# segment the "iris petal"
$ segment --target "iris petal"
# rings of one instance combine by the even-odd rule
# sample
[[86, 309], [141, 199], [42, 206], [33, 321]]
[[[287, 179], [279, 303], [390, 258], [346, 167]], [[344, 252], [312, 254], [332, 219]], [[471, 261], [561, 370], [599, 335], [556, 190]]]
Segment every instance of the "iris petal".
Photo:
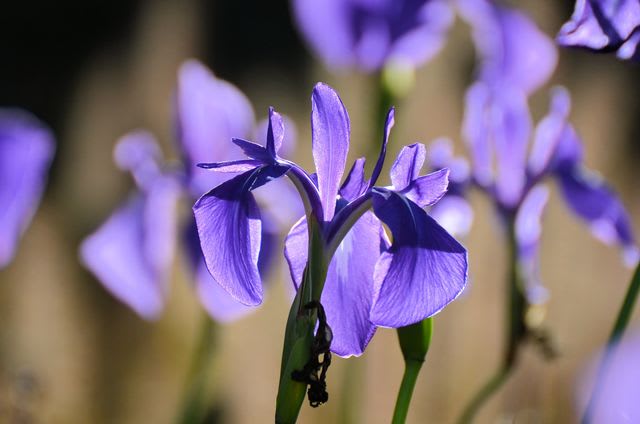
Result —
[[215, 280], [233, 297], [245, 305], [254, 306], [262, 302], [263, 291], [258, 268], [258, 260], [261, 238], [261, 222], [257, 205], [250, 191], [262, 169], [257, 169], [239, 175], [221, 184], [201, 197], [193, 207], [202, 249], [208, 269]]
[[350, 126], [347, 112], [337, 93], [327, 85], [319, 83], [315, 86], [312, 96], [312, 143], [313, 155], [318, 177], [318, 186], [324, 214], [324, 220], [329, 221], [333, 218], [338, 190], [345, 166], [349, 145]]
[[412, 324], [437, 313], [452, 301], [464, 290], [467, 279], [467, 251], [417, 205], [407, 199], [400, 194], [381, 189], [374, 194], [373, 203], [375, 214], [390, 228], [393, 235], [393, 243], [389, 249], [381, 255], [376, 266], [374, 276], [375, 291], [373, 305], [371, 311], [371, 321], [376, 325], [395, 328]]
[[52, 134], [34, 117], [24, 111], [0, 109], [0, 269], [13, 258], [18, 241], [34, 214], [45, 186], [47, 172], [54, 152], [54, 143]]
[[395, 190], [401, 191], [405, 188], [414, 180], [418, 177], [426, 158], [426, 147], [421, 143], [415, 143], [411, 145], [403, 147], [399, 153], [397, 158], [391, 168], [390, 172], [391, 180]]

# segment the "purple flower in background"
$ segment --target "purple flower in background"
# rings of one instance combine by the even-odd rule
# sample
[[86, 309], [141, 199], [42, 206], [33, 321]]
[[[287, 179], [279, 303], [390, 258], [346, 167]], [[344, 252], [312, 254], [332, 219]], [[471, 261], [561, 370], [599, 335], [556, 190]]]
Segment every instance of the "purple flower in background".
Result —
[[[178, 137], [182, 161], [180, 170], [167, 169], [156, 141], [151, 134], [143, 131], [132, 132], [118, 142], [115, 153], [116, 162], [120, 168], [132, 172], [137, 188], [127, 201], [93, 234], [84, 241], [81, 248], [83, 262], [113, 294], [145, 319], [156, 319], [162, 311], [168, 294], [168, 282], [178, 226], [175, 209], [180, 198], [187, 198], [193, 201], [204, 192], [206, 187], [226, 180], [225, 176], [208, 173], [196, 167], [196, 163], [213, 157], [230, 159], [239, 155], [228, 142], [232, 134], [249, 136], [255, 125], [252, 107], [244, 95], [232, 85], [216, 78], [205, 66], [194, 60], [184, 63], [179, 71], [176, 101]], [[214, 282], [205, 267], [194, 223], [193, 219], [180, 226], [180, 240], [185, 248], [195, 280], [195, 288], [204, 307], [213, 318], [219, 321], [233, 320], [249, 312], [250, 308], [236, 302]], [[266, 244], [274, 242], [276, 221], [270, 222], [263, 235]], [[262, 260], [266, 264], [268, 258], [264, 256]]]
[[[471, 155], [471, 170], [466, 183], [459, 181], [458, 187], [467, 187], [472, 184], [490, 196], [501, 216], [513, 223], [520, 264], [525, 271], [529, 301], [535, 303], [544, 301], [546, 295], [539, 283], [537, 262], [541, 228], [541, 219], [548, 196], [547, 188], [541, 184], [546, 177], [552, 177], [556, 181], [569, 208], [587, 223], [595, 236], [608, 243], [620, 245], [624, 250], [626, 259], [632, 264], [638, 257], [638, 250], [634, 241], [628, 216], [618, 198], [599, 176], [585, 167], [580, 139], [568, 119], [570, 104], [569, 94], [562, 88], [553, 89], [549, 114], [533, 130], [527, 96], [548, 79], [556, 63], [556, 54], [552, 44], [524, 15], [495, 6], [483, 0], [466, 0], [460, 2], [463, 12], [473, 28], [474, 40], [480, 53], [480, 66], [478, 79], [467, 92], [463, 134]], [[455, 159], [444, 141], [434, 150], [445, 152], [435, 156], [442, 158], [435, 168], [451, 165]], [[452, 207], [458, 209], [457, 213], [469, 210], [459, 191]], [[447, 216], [450, 211], [437, 209], [436, 216]], [[466, 223], [470, 218], [457, 220]], [[508, 36], [516, 32], [518, 37]], [[455, 234], [457, 228], [450, 228]]]
[[17, 109], [0, 109], [0, 268], [4, 267], [13, 259], [19, 240], [35, 213], [46, 183], [47, 174], [54, 152], [54, 138], [51, 132], [42, 122], [26, 111]]
[[584, 411], [592, 393], [596, 390], [598, 395], [595, 403], [591, 405], [590, 416], [590, 422], [597, 423], [633, 423], [640, 422], [640, 405], [637, 394], [637, 383], [640, 379], [640, 335], [637, 331], [621, 339], [616, 345], [606, 347], [600, 356], [610, 355], [607, 360], [605, 373], [597, 378], [598, 388], [593, 387], [595, 372], [601, 359], [594, 361], [591, 371], [579, 381], [577, 396], [577, 403], [580, 411]]
[[293, 10], [298, 27], [314, 51], [331, 68], [357, 67], [366, 71], [378, 70], [390, 62], [417, 67], [435, 55], [443, 45], [446, 33], [453, 20], [453, 15], [447, 1], [443, 0], [292, 0]]
[[640, 40], [640, 0], [577, 0], [572, 17], [562, 26], [557, 37], [557, 42], [561, 45], [569, 47], [579, 47], [602, 52], [616, 52], [617, 57], [621, 59], [630, 59], [636, 61], [640, 59], [640, 52], [637, 47]]
[[[257, 266], [260, 251], [262, 219], [251, 191], [286, 174], [294, 182], [304, 200], [307, 213], [291, 230], [287, 238], [285, 251], [294, 283], [299, 286], [308, 257], [308, 236], [307, 223], [311, 219], [320, 225], [324, 257], [329, 265], [321, 299], [334, 335], [331, 350], [342, 356], [361, 355], [377, 326], [400, 327], [415, 323], [438, 312], [459, 295], [465, 287], [467, 267], [466, 250], [421, 208], [435, 203], [446, 192], [448, 171], [444, 170], [424, 176], [418, 174], [426, 156], [424, 146], [417, 144], [403, 148], [391, 171], [392, 187], [375, 186], [384, 162], [387, 141], [394, 117], [393, 109], [389, 112], [385, 125], [385, 135], [380, 156], [369, 181], [364, 178], [364, 159], [358, 159], [341, 185], [349, 144], [349, 119], [345, 108], [337, 94], [327, 85], [317, 84], [312, 94], [312, 150], [317, 173], [310, 175], [297, 165], [278, 156], [284, 129], [280, 116], [271, 109], [266, 147], [239, 138], [232, 140], [243, 149], [248, 159], [202, 164], [203, 168], [221, 172], [243, 172], [237, 176], [219, 185], [199, 199], [193, 208], [207, 266], [214, 279], [237, 300], [247, 305], [256, 305], [262, 302], [262, 285]], [[393, 244], [387, 240], [382, 224], [386, 224], [393, 234]]]

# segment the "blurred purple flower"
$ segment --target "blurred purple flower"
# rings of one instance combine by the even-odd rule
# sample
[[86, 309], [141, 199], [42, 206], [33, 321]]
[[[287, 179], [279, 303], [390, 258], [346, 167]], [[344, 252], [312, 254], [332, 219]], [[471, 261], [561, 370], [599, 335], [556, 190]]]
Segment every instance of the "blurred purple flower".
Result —
[[54, 152], [54, 137], [48, 128], [30, 113], [19, 109], [6, 109], [0, 109], [0, 268], [6, 266], [14, 257], [19, 240], [34, 215], [45, 187], [47, 174]]
[[[285, 174], [296, 184], [307, 206], [307, 216], [294, 225], [287, 238], [285, 252], [294, 284], [299, 285], [307, 262], [308, 248], [307, 221], [312, 218], [320, 224], [325, 258], [330, 261], [322, 298], [333, 333], [332, 351], [342, 356], [361, 355], [377, 326], [400, 327], [415, 323], [438, 312], [459, 295], [465, 287], [467, 267], [466, 250], [421, 209], [434, 203], [446, 193], [448, 170], [422, 176], [418, 176], [426, 155], [424, 146], [417, 144], [403, 148], [391, 170], [392, 187], [374, 187], [384, 162], [387, 141], [394, 117], [393, 109], [388, 113], [382, 150], [370, 180], [364, 178], [364, 158], [355, 162], [345, 181], [341, 184], [349, 146], [350, 123], [347, 112], [338, 95], [327, 85], [317, 84], [312, 94], [312, 150], [317, 173], [309, 176], [299, 165], [279, 157], [284, 127], [280, 116], [271, 109], [266, 147], [239, 138], [233, 141], [244, 150], [248, 159], [202, 164], [202, 168], [220, 172], [243, 172], [237, 176], [219, 185], [199, 199], [193, 208], [207, 266], [214, 278], [237, 300], [247, 305], [256, 305], [262, 302], [262, 285], [257, 266], [260, 248], [262, 220], [251, 191]], [[382, 222], [390, 228], [394, 241], [390, 244], [385, 235]]]
[[630, 334], [613, 346], [605, 347], [599, 356], [609, 355], [606, 364], [606, 372], [598, 378], [599, 387], [593, 388], [594, 380], [599, 364], [602, 359], [594, 360], [590, 371], [578, 381], [577, 402], [580, 411], [584, 411], [592, 393], [597, 390], [597, 402], [593, 404], [590, 413], [590, 422], [597, 423], [635, 423], [640, 422], [640, 405], [637, 394], [637, 383], [640, 379], [640, 333]]
[[[471, 155], [472, 171], [458, 186], [467, 187], [472, 184], [490, 196], [501, 215], [514, 223], [521, 267], [526, 271], [529, 299], [533, 304], [543, 301], [546, 295], [539, 282], [537, 261], [541, 230], [541, 219], [548, 196], [547, 189], [541, 185], [545, 177], [552, 177], [558, 183], [564, 198], [571, 210], [588, 224], [594, 235], [605, 242], [622, 246], [628, 263], [638, 261], [638, 251], [632, 233], [629, 218], [620, 201], [602, 179], [584, 166], [581, 142], [573, 127], [568, 122], [570, 103], [569, 94], [562, 88], [554, 88], [549, 113], [537, 126], [534, 133], [528, 106], [528, 95], [548, 80], [556, 61], [556, 54], [552, 44], [524, 15], [498, 7], [484, 0], [465, 0], [460, 2], [463, 12], [473, 28], [474, 40], [480, 53], [479, 78], [467, 92], [463, 134]], [[451, 149], [442, 140], [436, 150], [446, 152], [434, 155], [442, 159], [433, 168], [452, 166], [453, 161], [460, 161], [450, 153]], [[452, 206], [458, 212], [470, 211], [459, 191]], [[472, 217], [455, 219], [464, 226]], [[438, 210], [436, 216], [446, 216], [449, 210]], [[454, 233], [461, 233], [462, 229], [448, 228]], [[508, 36], [517, 32], [518, 37]]]
[[[204, 192], [205, 188], [226, 181], [225, 176], [207, 173], [194, 165], [211, 157], [232, 159], [238, 155], [228, 142], [232, 134], [248, 136], [254, 127], [254, 114], [250, 103], [239, 90], [227, 82], [217, 79], [206, 67], [195, 60], [184, 62], [179, 72], [176, 100], [178, 137], [182, 159], [180, 171], [166, 169], [157, 143], [151, 134], [141, 131], [133, 132], [122, 138], [116, 146], [115, 159], [120, 167], [132, 173], [137, 187], [130, 199], [111, 216], [97, 231], [86, 239], [81, 248], [81, 255], [85, 264], [114, 295], [146, 319], [155, 319], [162, 312], [168, 292], [168, 277], [173, 257], [177, 224], [175, 213], [177, 202], [185, 197], [193, 201]], [[237, 319], [251, 309], [234, 301], [219, 287], [206, 270], [194, 222], [192, 217], [182, 228], [184, 245], [195, 280], [195, 288], [204, 307], [213, 318], [222, 322]], [[265, 228], [264, 241], [273, 243], [276, 229], [273, 224]], [[266, 270], [268, 256], [263, 256], [261, 269]]]
[[630, 59], [636, 61], [640, 59], [640, 51], [637, 46], [640, 41], [640, 0], [577, 0], [572, 17], [562, 26], [557, 37], [557, 42], [561, 45], [569, 47], [580, 47], [603, 52], [615, 52], [619, 59]]
[[390, 62], [416, 67], [433, 57], [443, 45], [446, 33], [453, 20], [453, 14], [447, 1], [443, 0], [292, 0], [292, 6], [298, 27], [314, 51], [331, 68], [357, 67], [366, 71], [379, 70]]

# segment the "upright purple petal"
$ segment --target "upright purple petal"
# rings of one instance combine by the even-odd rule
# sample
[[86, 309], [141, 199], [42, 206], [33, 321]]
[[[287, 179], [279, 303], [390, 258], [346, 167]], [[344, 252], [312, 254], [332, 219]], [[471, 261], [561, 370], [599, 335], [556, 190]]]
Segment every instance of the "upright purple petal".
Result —
[[50, 130], [28, 112], [17, 109], [0, 109], [0, 268], [6, 266], [14, 256], [19, 239], [34, 215], [45, 187], [47, 174], [54, 152], [54, 139]]
[[557, 40], [559, 44], [570, 47], [580, 47], [595, 50], [607, 51], [618, 50], [618, 56], [624, 59], [634, 58], [637, 47], [638, 37], [638, 32], [640, 28], [640, 3], [636, 0], [576, 0], [574, 12], [570, 20], [563, 25], [559, 32]]
[[241, 174], [221, 184], [201, 197], [193, 207], [201, 245], [207, 267], [214, 279], [235, 299], [248, 306], [254, 306], [261, 303], [263, 290], [258, 268], [258, 261], [261, 242], [261, 231], [262, 225], [258, 208], [251, 191], [272, 179], [282, 176], [286, 170], [275, 167], [262, 167]]
[[528, 166], [529, 172], [533, 179], [537, 179], [545, 173], [552, 164], [560, 144], [566, 134], [568, 116], [570, 108], [570, 98], [567, 90], [561, 87], [557, 87], [553, 89], [549, 113], [537, 126], [535, 132], [534, 140], [528, 162]]
[[394, 189], [399, 191], [405, 188], [419, 176], [426, 157], [426, 147], [421, 143], [415, 143], [411, 145], [403, 147], [391, 168], [390, 173], [391, 179]]
[[176, 183], [171, 177], [161, 177], [145, 192], [141, 192], [133, 196], [108, 219], [98, 230], [83, 241], [80, 250], [82, 261], [109, 291], [116, 297], [146, 319], [156, 319], [163, 309], [168, 289], [168, 276], [173, 254], [175, 235], [175, 204], [180, 192]]
[[365, 158], [358, 158], [354, 163], [345, 180], [339, 192], [341, 196], [349, 201], [353, 200], [365, 192], [368, 187], [368, 182], [365, 177], [365, 172], [364, 168], [365, 164]]
[[487, 110], [490, 100], [490, 91], [486, 85], [482, 83], [474, 83], [467, 91], [465, 101], [465, 107], [462, 133], [469, 150], [471, 158], [473, 175], [476, 182], [482, 186], [487, 187], [493, 183], [494, 175], [493, 165], [494, 147], [490, 137], [490, 133], [487, 129], [490, 119], [490, 115]]
[[323, 208], [325, 222], [333, 218], [338, 191], [345, 166], [349, 146], [350, 126], [347, 112], [337, 93], [327, 85], [318, 82], [313, 91], [312, 98], [312, 143], [313, 155], [318, 177], [318, 187]]
[[188, 60], [181, 66], [178, 76], [177, 107], [177, 117], [179, 132], [179, 140], [193, 195], [199, 195], [227, 178], [223, 176], [210, 173], [196, 167], [197, 163], [239, 159], [239, 153], [230, 143], [232, 137], [248, 137], [254, 124], [254, 113], [249, 101], [236, 87], [225, 81], [218, 79], [202, 64], [195, 60]]
[[406, 188], [399, 192], [422, 208], [436, 204], [446, 194], [449, 184], [449, 169], [445, 168], [417, 178], [410, 183]]
[[630, 219], [624, 207], [616, 195], [600, 176], [581, 166], [576, 165], [572, 168], [563, 168], [557, 175], [557, 180], [565, 200], [572, 211], [587, 223], [595, 237], [608, 244], [616, 244], [623, 247], [626, 261], [632, 266], [638, 259], [638, 249], [634, 239]]
[[284, 123], [280, 114], [278, 114], [271, 106], [269, 109], [266, 148], [272, 158], [275, 158], [283, 142], [284, 136]]
[[388, 112], [385, 121], [383, 132], [383, 138], [380, 152], [369, 183], [369, 188], [375, 185], [380, 174], [386, 157], [386, 153], [388, 141], [391, 129], [394, 125], [395, 121], [395, 110], [392, 106]]
[[[281, 145], [276, 150], [279, 156], [284, 157], [288, 157], [292, 155], [295, 150], [297, 142], [297, 132], [295, 124], [287, 115], [281, 115], [282, 122], [284, 127], [284, 132]], [[267, 118], [260, 120], [256, 125], [253, 132], [253, 140], [262, 140], [267, 133], [270, 120]]]
[[548, 290], [541, 284], [539, 272], [539, 251], [542, 228], [542, 216], [548, 197], [548, 189], [543, 186], [535, 186], [524, 199], [517, 213], [515, 223], [515, 231], [519, 263], [524, 273], [526, 294], [529, 304], [536, 304], [544, 303], [548, 298]]
[[464, 290], [467, 279], [467, 251], [418, 206], [397, 193], [385, 190], [374, 193], [373, 204], [375, 213], [390, 229], [393, 235], [393, 243], [389, 249], [382, 254], [376, 265], [374, 276], [375, 291], [373, 305], [371, 311], [371, 321], [376, 325], [395, 328], [412, 324], [437, 313], [452, 301]]

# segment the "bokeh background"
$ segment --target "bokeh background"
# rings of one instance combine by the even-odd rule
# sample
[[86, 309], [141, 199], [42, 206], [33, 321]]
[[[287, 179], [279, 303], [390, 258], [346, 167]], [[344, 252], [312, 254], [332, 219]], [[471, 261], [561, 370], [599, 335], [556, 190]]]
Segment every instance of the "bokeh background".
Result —
[[[298, 129], [297, 160], [310, 167], [310, 93], [315, 81], [326, 81], [340, 93], [352, 119], [351, 160], [364, 152], [379, 128], [372, 126], [376, 103], [373, 77], [351, 72], [331, 73], [309, 53], [293, 26], [287, 1], [183, 0], [40, 1], [4, 2], [0, 16], [0, 105], [25, 107], [53, 127], [58, 145], [45, 197], [11, 264], [0, 272], [0, 423], [173, 423], [181, 401], [204, 313], [194, 293], [182, 251], [175, 258], [169, 304], [159, 322], [145, 322], [116, 300], [78, 263], [79, 242], [98, 226], [126, 196], [133, 182], [113, 164], [112, 152], [116, 139], [131, 129], [146, 128], [158, 135], [167, 156], [176, 158], [172, 101], [178, 67], [184, 59], [195, 57], [207, 64], [217, 75], [239, 86], [252, 102], [258, 117], [264, 117], [270, 104], [293, 119]], [[499, 393], [483, 408], [478, 423], [565, 423], [574, 421], [575, 383], [608, 334], [632, 271], [623, 266], [619, 252], [594, 240], [582, 224], [573, 219], [554, 190], [545, 216], [541, 256], [542, 278], [552, 292], [545, 317], [561, 355], [552, 362], [544, 361], [531, 345], [526, 348], [519, 368]], [[450, 423], [499, 363], [503, 331], [505, 249], [489, 203], [479, 195], [471, 197], [477, 214], [472, 232], [464, 242], [470, 253], [470, 286], [465, 295], [437, 316], [432, 348], [417, 385], [408, 422]], [[567, 85], [573, 97], [572, 121], [584, 139], [587, 165], [603, 173], [620, 194], [630, 212], [635, 228], [640, 230], [640, 154], [640, 79], [636, 65], [581, 51], [563, 50], [551, 84]], [[270, 287], [264, 305], [242, 320], [215, 328], [215, 355], [210, 380], [211, 422], [248, 423], [272, 421], [290, 284], [283, 260], [270, 274]], [[415, 89], [398, 107], [389, 158], [404, 144], [447, 136], [455, 141], [458, 154], [465, 152], [460, 139], [464, 91], [473, 79], [474, 53], [467, 26], [458, 19], [441, 54], [417, 72]], [[390, 421], [403, 366], [394, 331], [381, 329], [360, 359], [335, 359], [329, 373], [330, 403], [313, 410], [304, 404], [300, 423], [346, 422], [381, 423]], [[527, 12], [546, 33], [552, 36], [572, 11], [572, 0], [525, 0], [508, 2]], [[530, 104], [536, 121], [546, 112], [549, 85], [535, 93]], [[640, 329], [640, 315], [636, 312], [632, 326]]]

